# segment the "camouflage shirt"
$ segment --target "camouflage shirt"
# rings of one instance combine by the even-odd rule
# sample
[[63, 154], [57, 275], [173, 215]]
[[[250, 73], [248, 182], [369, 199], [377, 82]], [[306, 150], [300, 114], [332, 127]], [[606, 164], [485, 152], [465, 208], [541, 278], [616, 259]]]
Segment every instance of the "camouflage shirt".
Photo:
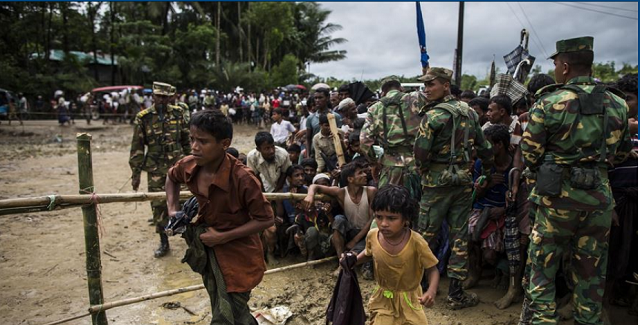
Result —
[[[541, 96], [529, 112], [529, 121], [521, 143], [521, 147], [525, 163], [533, 172], [543, 163], [545, 156], [550, 155], [556, 164], [566, 167], [600, 168], [605, 170], [601, 185], [592, 190], [583, 190], [572, 188], [568, 177], [564, 177], [561, 194], [557, 197], [539, 196], [535, 187], [529, 199], [536, 204], [550, 208], [589, 211], [608, 208], [612, 203], [611, 193], [605, 167], [625, 160], [631, 152], [632, 146], [629, 134], [627, 119], [628, 108], [624, 100], [608, 90], [604, 93], [603, 104], [608, 113], [605, 162], [600, 161], [603, 136], [603, 113], [586, 115], [580, 113], [580, 105], [577, 92], [562, 88], [564, 84], [548, 85], [539, 91]], [[593, 78], [584, 76], [571, 79], [566, 85], [576, 85], [590, 94], [594, 89], [596, 82]]]
[[[438, 179], [443, 165], [449, 165], [449, 161], [469, 171], [470, 165], [464, 165], [470, 163], [471, 153], [474, 149], [478, 158], [482, 159], [483, 167], [483, 174], [488, 175], [493, 162], [493, 155], [490, 142], [486, 141], [479, 125], [477, 114], [463, 102], [455, 100], [454, 96], [448, 95], [442, 101], [432, 102], [425, 107], [426, 111], [422, 119], [415, 142], [414, 151], [416, 162], [422, 176], [422, 186], [438, 187]], [[457, 124], [455, 135], [455, 157], [451, 157], [451, 140], [454, 120]], [[466, 128], [468, 128], [467, 150], [464, 141]], [[470, 175], [467, 182], [471, 182]]]
[[375, 160], [375, 154], [372, 148], [376, 141], [384, 148], [384, 153], [379, 162], [384, 166], [397, 166], [414, 165], [413, 152], [413, 146], [420, 123], [420, 110], [426, 103], [424, 96], [418, 91], [406, 94], [396, 90], [390, 90], [382, 100], [376, 103], [369, 108], [364, 126], [361, 131], [360, 140], [360, 148], [371, 161]]
[[138, 175], [143, 171], [166, 174], [169, 169], [176, 161], [191, 153], [189, 135], [189, 115], [184, 113], [182, 108], [178, 106], [168, 105], [162, 121], [156, 110], [155, 105], [136, 114], [134, 130], [131, 146], [129, 163], [134, 175]]

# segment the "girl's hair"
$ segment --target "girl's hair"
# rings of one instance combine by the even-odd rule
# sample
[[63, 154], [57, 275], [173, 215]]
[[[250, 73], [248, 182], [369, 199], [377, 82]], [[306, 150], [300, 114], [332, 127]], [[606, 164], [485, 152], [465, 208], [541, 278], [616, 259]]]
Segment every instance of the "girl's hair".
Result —
[[407, 220], [411, 221], [417, 218], [419, 208], [418, 203], [411, 195], [411, 193], [405, 187], [392, 184], [388, 184], [380, 188], [373, 199], [371, 208], [374, 212], [381, 211], [387, 211], [393, 213], [399, 213]]

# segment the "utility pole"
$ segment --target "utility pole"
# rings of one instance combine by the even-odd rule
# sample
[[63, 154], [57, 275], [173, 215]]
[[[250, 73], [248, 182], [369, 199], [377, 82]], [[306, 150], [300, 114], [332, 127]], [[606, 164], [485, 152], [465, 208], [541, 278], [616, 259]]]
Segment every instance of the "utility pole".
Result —
[[461, 84], [461, 69], [462, 63], [463, 43], [464, 7], [464, 3], [462, 0], [459, 4], [458, 30], [457, 43], [456, 53], [455, 68], [455, 76], [454, 78], [455, 82], [459, 87]]

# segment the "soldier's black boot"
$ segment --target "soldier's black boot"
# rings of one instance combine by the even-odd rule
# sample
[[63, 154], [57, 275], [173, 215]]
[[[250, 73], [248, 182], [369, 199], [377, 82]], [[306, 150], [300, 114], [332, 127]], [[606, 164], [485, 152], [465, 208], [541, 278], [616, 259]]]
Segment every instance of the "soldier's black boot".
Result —
[[164, 233], [160, 233], [160, 246], [155, 250], [154, 255], [155, 258], [159, 258], [165, 256], [168, 252], [170, 249], [169, 245], [168, 236], [163, 232]]
[[526, 295], [525, 295], [519, 320], [518, 325], [531, 325], [532, 323], [532, 319], [533, 313], [530, 308], [530, 304], [531, 302], [527, 297]]
[[477, 305], [479, 301], [477, 295], [474, 293], [465, 292], [462, 288], [462, 283], [460, 280], [452, 278], [450, 281], [449, 291], [447, 299], [447, 307], [453, 310], [457, 310], [469, 307], [472, 307]]

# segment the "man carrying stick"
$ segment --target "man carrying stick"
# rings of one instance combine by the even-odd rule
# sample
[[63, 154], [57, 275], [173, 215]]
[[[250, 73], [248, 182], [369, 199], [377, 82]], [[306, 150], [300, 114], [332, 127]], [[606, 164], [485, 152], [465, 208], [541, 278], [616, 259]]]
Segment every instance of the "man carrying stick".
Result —
[[180, 208], [179, 201], [179, 185], [184, 182], [197, 199], [199, 206], [198, 214], [185, 234], [189, 247], [184, 259], [194, 270], [202, 275], [204, 284], [210, 297], [212, 308], [212, 324], [257, 324], [247, 305], [251, 290], [261, 281], [266, 268], [261, 240], [258, 234], [274, 224], [274, 215], [269, 203], [262, 193], [260, 183], [251, 170], [225, 151], [231, 144], [233, 130], [232, 125], [219, 110], [203, 110], [194, 114], [190, 122], [190, 135], [192, 155], [180, 160], [169, 171], [166, 184], [167, 202], [169, 213], [172, 217]]

